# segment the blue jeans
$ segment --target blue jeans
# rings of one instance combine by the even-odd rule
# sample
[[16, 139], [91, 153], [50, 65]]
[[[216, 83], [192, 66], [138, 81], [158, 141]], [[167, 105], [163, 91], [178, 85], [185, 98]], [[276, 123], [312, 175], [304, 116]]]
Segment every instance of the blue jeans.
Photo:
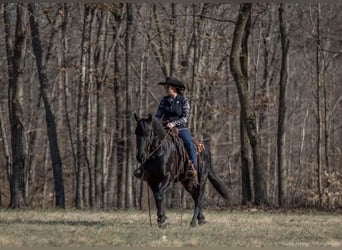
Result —
[[181, 128], [183, 129], [179, 129], [179, 134], [178, 132], [179, 137], [183, 140], [184, 145], [189, 155], [190, 159], [193, 163], [196, 170], [197, 172], [198, 170], [195, 148], [192, 142], [192, 137], [189, 129], [187, 128]]

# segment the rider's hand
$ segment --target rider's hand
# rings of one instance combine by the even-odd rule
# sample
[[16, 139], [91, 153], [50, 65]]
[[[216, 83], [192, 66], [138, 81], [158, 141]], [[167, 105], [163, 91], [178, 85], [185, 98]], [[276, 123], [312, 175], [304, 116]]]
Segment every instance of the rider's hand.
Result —
[[175, 124], [171, 122], [167, 124], [167, 128], [172, 129], [175, 125]]

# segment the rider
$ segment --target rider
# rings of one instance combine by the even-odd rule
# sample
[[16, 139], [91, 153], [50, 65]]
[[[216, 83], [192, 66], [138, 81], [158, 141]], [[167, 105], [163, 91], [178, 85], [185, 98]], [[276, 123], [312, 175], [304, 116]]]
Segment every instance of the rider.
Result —
[[[167, 95], [162, 98], [158, 107], [157, 111], [155, 115], [158, 119], [162, 119], [162, 122], [166, 122], [166, 128], [171, 129], [175, 126], [178, 130], [178, 135], [183, 141], [186, 149], [189, 155], [190, 159], [187, 165], [186, 175], [196, 177], [198, 169], [196, 158], [196, 152], [192, 142], [192, 137], [188, 125], [190, 113], [190, 106], [188, 98], [183, 95], [185, 89], [185, 85], [180, 81], [173, 77], [167, 77], [165, 82], [157, 83], [160, 85], [164, 85]], [[135, 176], [139, 178], [142, 176], [142, 168], [138, 168], [135, 172]]]

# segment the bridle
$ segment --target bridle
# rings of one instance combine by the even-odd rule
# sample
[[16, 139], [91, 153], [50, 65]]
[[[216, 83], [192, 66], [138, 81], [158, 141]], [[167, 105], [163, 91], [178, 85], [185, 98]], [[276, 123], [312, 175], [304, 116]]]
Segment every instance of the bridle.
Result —
[[147, 160], [151, 158], [151, 156], [160, 149], [163, 143], [166, 139], [169, 134], [169, 132], [172, 130], [170, 129], [169, 128], [162, 140], [160, 140], [160, 143], [150, 152], [152, 146], [154, 141], [156, 138], [159, 139], [159, 137], [155, 135], [154, 136], [153, 129], [148, 137], [149, 138], [150, 138], [146, 147], [146, 150], [148, 154], [143, 160], [141, 163], [142, 164], [144, 164]]

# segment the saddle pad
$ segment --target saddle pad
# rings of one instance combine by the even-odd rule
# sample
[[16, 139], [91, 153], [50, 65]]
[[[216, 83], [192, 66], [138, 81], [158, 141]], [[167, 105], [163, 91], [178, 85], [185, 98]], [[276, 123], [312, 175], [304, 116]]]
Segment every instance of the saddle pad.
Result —
[[195, 146], [197, 154], [198, 153], [199, 153], [203, 152], [204, 148], [204, 144], [199, 140], [195, 138], [192, 138], [192, 141]]

